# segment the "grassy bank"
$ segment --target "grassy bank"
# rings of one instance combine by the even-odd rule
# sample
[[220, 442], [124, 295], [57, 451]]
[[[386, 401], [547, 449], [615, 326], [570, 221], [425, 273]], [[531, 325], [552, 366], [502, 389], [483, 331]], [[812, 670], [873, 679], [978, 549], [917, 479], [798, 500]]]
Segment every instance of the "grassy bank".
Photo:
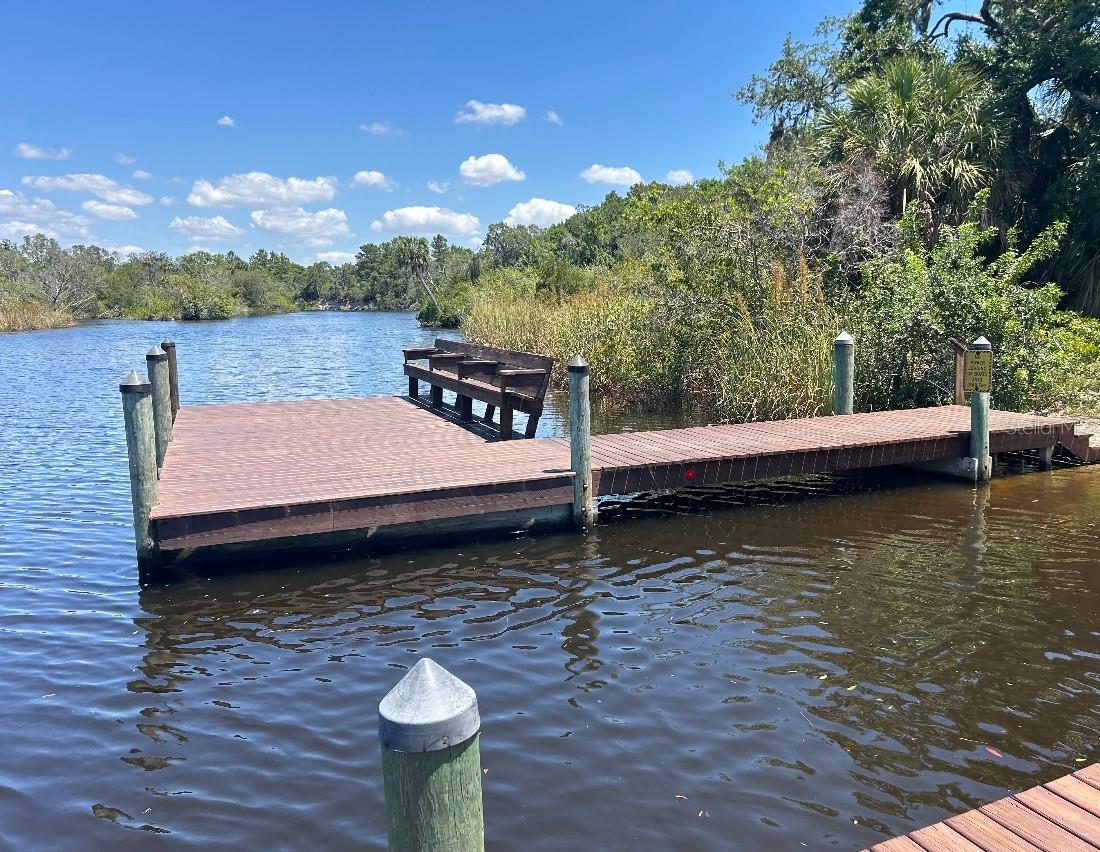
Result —
[[915, 231], [905, 235], [893, 250], [864, 263], [858, 286], [829, 286], [804, 261], [788, 265], [775, 263], [756, 280], [699, 290], [653, 263], [631, 262], [588, 272], [592, 284], [572, 293], [553, 292], [534, 285], [491, 288], [467, 307], [463, 329], [470, 339], [487, 344], [546, 353], [564, 364], [576, 352], [590, 360], [596, 404], [626, 406], [677, 403], [703, 408], [716, 418], [737, 421], [813, 416], [831, 411], [832, 341], [841, 330], [851, 330], [857, 341], [857, 410], [876, 410], [942, 404], [952, 399], [954, 362], [951, 337], [970, 341], [983, 334], [995, 345], [994, 404], [1012, 410], [1063, 411], [1086, 415], [1100, 411], [1100, 322], [1057, 308], [1062, 294], [1056, 286], [1028, 284], [1023, 277], [1057, 242], [1055, 231], [1025, 248], [1012, 247], [990, 260], [982, 251], [993, 235], [972, 221], [955, 228], [945, 227], [936, 245], [927, 248]]
[[0, 304], [0, 332], [9, 332], [61, 328], [73, 325], [73, 318], [68, 312], [52, 309], [40, 303], [32, 302], [21, 302], [9, 304]]

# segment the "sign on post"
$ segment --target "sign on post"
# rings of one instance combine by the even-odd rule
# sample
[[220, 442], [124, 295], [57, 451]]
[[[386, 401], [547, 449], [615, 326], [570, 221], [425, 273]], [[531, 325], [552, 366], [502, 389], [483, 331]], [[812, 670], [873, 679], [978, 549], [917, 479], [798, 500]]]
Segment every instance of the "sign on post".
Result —
[[963, 377], [963, 387], [964, 393], [991, 393], [992, 379], [992, 351], [987, 349], [983, 350], [976, 350], [970, 349], [965, 354]]

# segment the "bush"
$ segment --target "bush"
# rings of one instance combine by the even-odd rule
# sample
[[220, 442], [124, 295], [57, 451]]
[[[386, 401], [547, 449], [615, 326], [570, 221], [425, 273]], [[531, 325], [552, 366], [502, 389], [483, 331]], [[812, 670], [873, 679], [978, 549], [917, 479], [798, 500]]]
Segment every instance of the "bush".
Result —
[[902, 219], [902, 242], [896, 250], [863, 266], [863, 285], [857, 295], [847, 301], [846, 321], [857, 340], [857, 408], [865, 410], [939, 404], [951, 400], [953, 387], [953, 336], [967, 342], [984, 335], [992, 343], [995, 355], [993, 402], [997, 407], [1020, 410], [1049, 408], [1057, 403], [1070, 372], [1088, 368], [1080, 362], [1091, 351], [1086, 344], [1078, 347], [1076, 356], [1069, 355], [1086, 326], [1056, 309], [1063, 293], [1053, 284], [1039, 286], [1023, 281], [1029, 269], [1053, 255], [1065, 228], [1054, 224], [1022, 251], [1010, 232], [1006, 249], [991, 261], [983, 253], [997, 236], [996, 230], [980, 228], [975, 207], [968, 221], [956, 228], [943, 227], [934, 246], [926, 248], [916, 214]]

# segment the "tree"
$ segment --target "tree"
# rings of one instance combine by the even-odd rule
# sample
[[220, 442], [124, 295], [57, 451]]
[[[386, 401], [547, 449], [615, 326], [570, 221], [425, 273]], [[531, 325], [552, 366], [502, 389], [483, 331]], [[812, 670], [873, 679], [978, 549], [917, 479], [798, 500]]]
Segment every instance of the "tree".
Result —
[[853, 82], [847, 89], [848, 106], [826, 108], [816, 128], [829, 154], [838, 159], [863, 157], [876, 166], [895, 185], [897, 210], [903, 216], [910, 201], [918, 200], [924, 204], [933, 237], [947, 212], [963, 213], [971, 197], [991, 179], [990, 158], [999, 143], [998, 117], [991, 104], [987, 85], [967, 67], [938, 58], [903, 57], [889, 61], [882, 71]]
[[441, 309], [432, 282], [432, 264], [426, 239], [403, 236], [393, 238], [391, 242], [394, 248], [398, 262], [402, 268], [408, 271], [423, 286], [437, 311]]
[[71, 252], [63, 250], [57, 240], [38, 233], [24, 237], [20, 249], [24, 262], [19, 274], [23, 284], [35, 299], [44, 303], [54, 310], [62, 310], [77, 316], [94, 301], [94, 288], [102, 276], [103, 270], [95, 266], [85, 252]]

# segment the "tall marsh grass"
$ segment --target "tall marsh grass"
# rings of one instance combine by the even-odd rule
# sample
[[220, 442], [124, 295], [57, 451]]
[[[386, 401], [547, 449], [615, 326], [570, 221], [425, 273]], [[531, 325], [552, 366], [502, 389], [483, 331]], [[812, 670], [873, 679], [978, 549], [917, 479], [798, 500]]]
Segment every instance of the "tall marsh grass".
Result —
[[536, 293], [500, 294], [474, 302], [462, 327], [470, 340], [491, 345], [537, 352], [554, 357], [559, 365], [553, 381], [560, 386], [566, 382], [562, 368], [574, 354], [581, 354], [591, 363], [593, 398], [597, 405], [626, 406], [677, 403], [703, 408], [717, 418], [740, 421], [808, 416], [827, 412], [831, 391], [831, 343], [840, 321], [824, 300], [819, 279], [803, 265], [790, 277], [780, 265], [773, 268], [765, 287], [750, 295], [737, 291], [706, 295], [649, 287], [635, 275], [606, 274], [599, 289], [559, 298]]
[[18, 302], [14, 303], [0, 304], [0, 332], [10, 332], [67, 327], [73, 325], [73, 318], [68, 312], [54, 309], [37, 302]]

